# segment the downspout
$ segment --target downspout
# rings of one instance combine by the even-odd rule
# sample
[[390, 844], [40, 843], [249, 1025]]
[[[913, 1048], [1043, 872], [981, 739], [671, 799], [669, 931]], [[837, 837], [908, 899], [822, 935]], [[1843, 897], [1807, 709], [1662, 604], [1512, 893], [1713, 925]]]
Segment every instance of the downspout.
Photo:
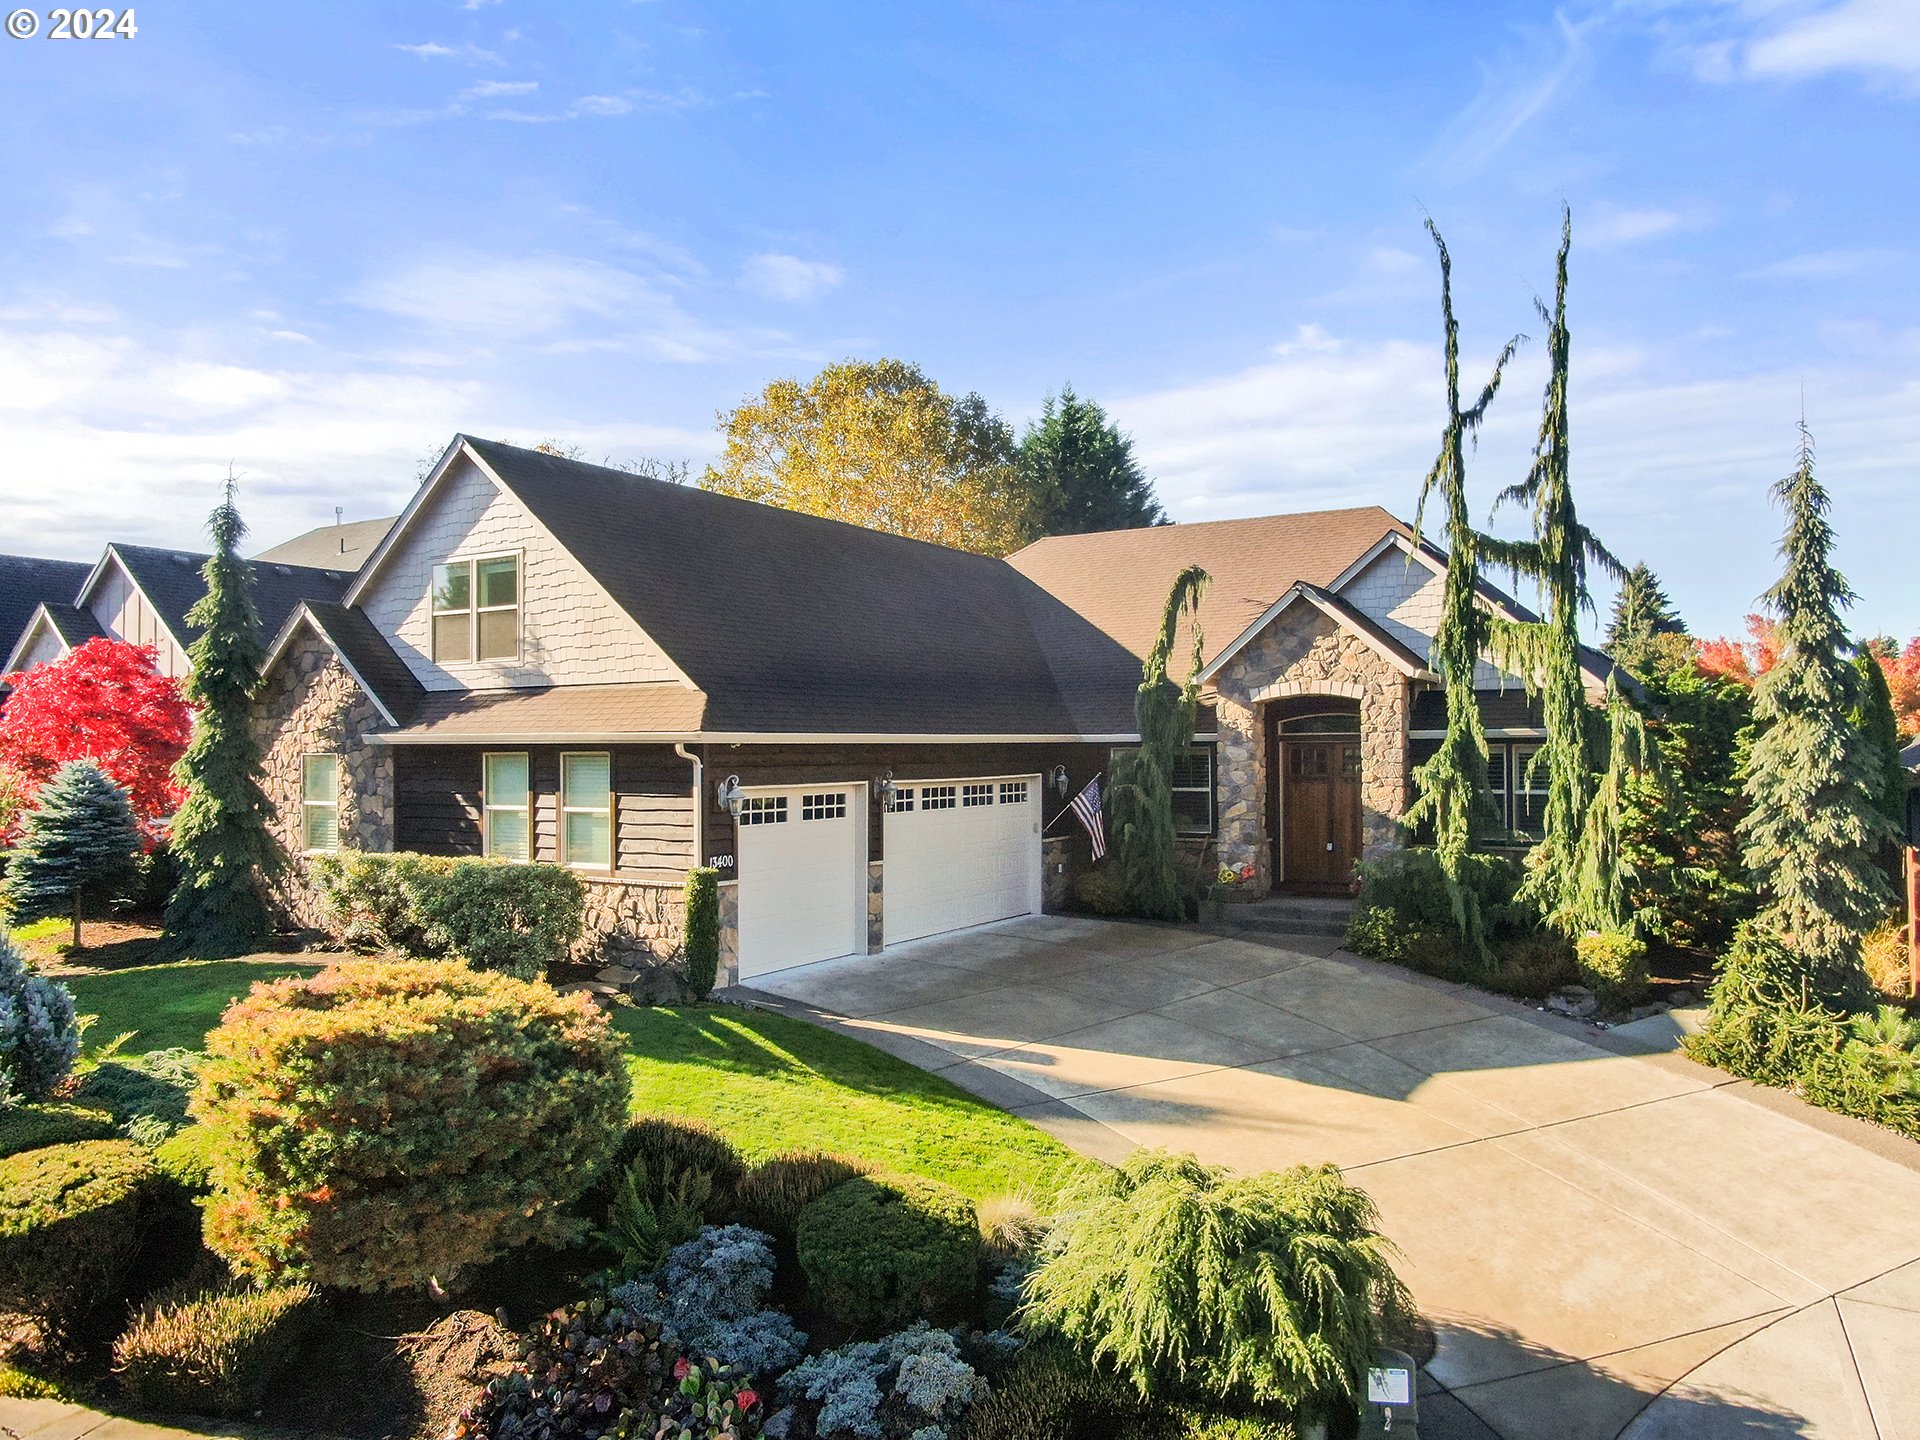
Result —
[[704, 768], [702, 759], [687, 748], [684, 742], [675, 742], [674, 749], [676, 754], [692, 764], [692, 786], [691, 791], [693, 807], [692, 819], [693, 851], [691, 866], [697, 869], [703, 862], [704, 848]]

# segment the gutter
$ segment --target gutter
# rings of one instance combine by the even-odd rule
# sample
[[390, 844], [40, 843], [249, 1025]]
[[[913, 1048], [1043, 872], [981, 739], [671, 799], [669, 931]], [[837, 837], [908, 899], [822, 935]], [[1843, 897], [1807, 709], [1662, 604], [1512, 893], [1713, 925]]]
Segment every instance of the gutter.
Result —
[[703, 864], [704, 847], [704, 765], [700, 756], [688, 750], [684, 742], [676, 741], [674, 745], [675, 754], [690, 762], [692, 769], [692, 867], [697, 868]]

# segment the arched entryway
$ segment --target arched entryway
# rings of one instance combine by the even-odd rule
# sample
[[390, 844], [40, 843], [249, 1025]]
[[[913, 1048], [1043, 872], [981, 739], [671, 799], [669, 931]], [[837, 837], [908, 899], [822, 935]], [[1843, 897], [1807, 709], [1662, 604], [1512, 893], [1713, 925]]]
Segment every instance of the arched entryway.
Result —
[[1276, 888], [1301, 893], [1346, 893], [1362, 853], [1363, 775], [1360, 701], [1334, 696], [1302, 695], [1275, 701], [1266, 706], [1268, 773], [1267, 815]]

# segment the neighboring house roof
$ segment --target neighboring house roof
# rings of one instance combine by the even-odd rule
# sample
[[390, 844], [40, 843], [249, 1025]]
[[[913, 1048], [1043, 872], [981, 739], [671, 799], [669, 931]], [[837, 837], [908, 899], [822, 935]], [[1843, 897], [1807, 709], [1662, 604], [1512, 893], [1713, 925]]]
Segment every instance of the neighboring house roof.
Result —
[[1903, 766], [1910, 771], [1920, 771], [1920, 739], [1908, 746], [1900, 752], [1900, 761]]
[[[108, 546], [108, 558], [116, 558], [156, 611], [175, 640], [184, 650], [201, 632], [187, 622], [187, 613], [206, 592], [201, 573], [209, 554], [117, 543]], [[305, 600], [340, 601], [352, 578], [341, 571], [259, 561], [250, 562], [253, 578], [253, 599], [264, 636], [275, 636], [298, 605]], [[96, 573], [107, 564], [104, 558]]]
[[[707, 733], [1069, 736], [1131, 732], [1131, 701], [1090, 732], [1067, 703], [1030, 617], [1047, 615], [1049, 630], [1125, 663], [1125, 653], [999, 560], [464, 435], [459, 440], [671, 659], [705, 701], [701, 728]], [[367, 588], [419, 501], [355, 583], [351, 599]]]
[[255, 557], [257, 561], [335, 570], [350, 574], [358, 571], [376, 550], [398, 517], [373, 519], [322, 526], [274, 546]]
[[1389, 531], [1408, 533], [1402, 522], [1380, 506], [1365, 507], [1045, 538], [1008, 557], [1006, 562], [1137, 657], [1145, 657], [1157, 636], [1167, 595], [1175, 578], [1187, 565], [1200, 565], [1211, 577], [1199, 614], [1208, 662], [1243, 634], [1256, 619], [1299, 582], [1327, 588]]
[[0, 653], [10, 652], [21, 637], [41, 604], [72, 604], [93, 568], [87, 563], [0, 554], [0, 648]]

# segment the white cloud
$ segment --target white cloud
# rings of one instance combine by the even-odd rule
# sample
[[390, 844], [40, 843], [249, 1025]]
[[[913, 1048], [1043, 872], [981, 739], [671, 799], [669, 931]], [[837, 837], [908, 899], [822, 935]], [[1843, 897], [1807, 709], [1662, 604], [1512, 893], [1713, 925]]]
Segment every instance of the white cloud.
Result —
[[1793, 256], [1759, 266], [1747, 272], [1749, 278], [1812, 280], [1844, 277], [1891, 265], [1901, 258], [1898, 252], [1880, 249], [1837, 249]]
[[1671, 234], [1700, 229], [1711, 223], [1711, 213], [1703, 207], [1676, 208], [1599, 206], [1591, 217], [1576, 217], [1576, 237], [1578, 241], [1604, 247], [1627, 245]]
[[1419, 173], [1436, 173], [1442, 180], [1460, 180], [1479, 171], [1528, 125], [1582, 79], [1591, 63], [1584, 34], [1594, 21], [1577, 24], [1556, 10], [1553, 31], [1529, 35], [1519, 51], [1481, 65], [1480, 87], [1475, 99], [1458, 112], [1439, 133], [1415, 167]]
[[1920, 82], [1920, 16], [1912, 0], [1842, 0], [1838, 4], [1790, 22], [1750, 43], [1745, 54], [1746, 69], [1753, 74], [1797, 78], [1844, 70], [1890, 76], [1909, 82]]
[[[1232, 371], [1114, 400], [1110, 407], [1175, 518], [1190, 521], [1376, 503], [1410, 519], [1419, 484], [1437, 449], [1443, 418], [1439, 345], [1406, 341], [1344, 342], [1308, 327], [1266, 360]], [[1634, 349], [1589, 345], [1576, 351], [1573, 421], [1581, 514], [1628, 560], [1645, 558], [1659, 571], [1690, 620], [1710, 633], [1732, 629], [1770, 579], [1780, 519], [1765, 500], [1766, 485], [1790, 468], [1802, 376], [1799, 371], [1676, 381], [1648, 373], [1646, 357]], [[1843, 566], [1865, 599], [1854, 618], [1864, 629], [1912, 631], [1909, 536], [1877, 518], [1905, 502], [1920, 461], [1920, 350], [1858, 370], [1810, 371], [1804, 378], [1825, 479], [1833, 495]], [[1469, 487], [1481, 514], [1497, 489], [1522, 474], [1533, 441], [1544, 358], [1537, 346], [1522, 350], [1469, 463]], [[1463, 358], [1462, 388], [1478, 389], [1491, 357]], [[1712, 559], [1700, 555], [1701, 537], [1712, 537]]]
[[621, 96], [605, 95], [587, 95], [576, 100], [571, 108], [572, 113], [579, 115], [590, 115], [609, 116], [625, 114], [633, 109], [633, 102]]
[[747, 287], [770, 298], [793, 302], [809, 301], [838, 286], [844, 278], [843, 270], [837, 265], [774, 252], [752, 256], [743, 267], [742, 280]]
[[539, 81], [483, 81], [464, 89], [458, 98], [464, 100], [499, 98], [527, 94], [539, 89]]
[[424, 59], [449, 59], [465, 61], [469, 63], [494, 64], [502, 63], [500, 55], [469, 43], [452, 46], [430, 41], [416, 44], [396, 44], [394, 48]]

